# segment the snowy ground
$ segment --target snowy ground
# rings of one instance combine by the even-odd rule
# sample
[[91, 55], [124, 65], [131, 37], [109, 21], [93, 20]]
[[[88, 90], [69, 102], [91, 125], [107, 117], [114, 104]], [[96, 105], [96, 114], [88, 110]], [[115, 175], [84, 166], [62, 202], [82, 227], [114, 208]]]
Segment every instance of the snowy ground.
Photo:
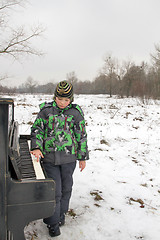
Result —
[[[74, 102], [80, 104], [84, 111], [86, 120], [88, 136], [88, 142], [90, 154], [90, 158], [84, 171], [80, 172], [77, 166], [74, 176], [74, 183], [73, 192], [70, 204], [70, 211], [66, 217], [66, 225], [61, 228], [61, 235], [54, 239], [63, 240], [134, 240], [138, 239], [151, 240], [160, 240], [160, 140], [159, 128], [160, 126], [160, 102], [148, 101], [146, 105], [136, 98], [121, 99], [116, 97], [110, 98], [106, 95], [77, 95]], [[15, 101], [15, 119], [20, 123], [20, 134], [29, 134], [31, 126], [39, 110], [38, 105], [44, 101], [50, 101], [51, 96], [35, 95], [17, 95], [13, 97]], [[27, 240], [50, 240], [47, 229], [40, 219], [29, 224], [25, 229], [25, 235]]]

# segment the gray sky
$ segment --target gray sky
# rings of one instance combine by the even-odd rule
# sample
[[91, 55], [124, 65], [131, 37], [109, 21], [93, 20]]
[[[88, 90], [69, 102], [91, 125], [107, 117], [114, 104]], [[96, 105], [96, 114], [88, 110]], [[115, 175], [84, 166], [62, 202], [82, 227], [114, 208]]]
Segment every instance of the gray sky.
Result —
[[33, 43], [46, 53], [42, 58], [32, 57], [21, 60], [21, 62], [14, 62], [9, 58], [0, 58], [1, 73], [8, 73], [12, 76], [9, 80], [4, 82], [5, 84], [18, 85], [24, 82], [30, 76], [36, 81], [40, 83], [46, 83], [50, 81], [59, 81], [66, 78], [66, 74], [75, 71], [79, 80], [92, 80], [96, 77], [104, 62], [104, 56], [108, 53], [112, 53], [112, 55], [120, 60], [126, 60], [130, 59], [138, 64], [142, 61], [150, 62], [150, 53], [154, 53], [154, 44], [160, 43], [160, 32], [159, 30], [160, 16], [159, 12], [160, 8], [160, 0], [30, 0], [26, 7], [14, 12], [13, 18], [17, 25], [25, 24], [26, 26], [41, 23], [46, 29], [44, 36]]

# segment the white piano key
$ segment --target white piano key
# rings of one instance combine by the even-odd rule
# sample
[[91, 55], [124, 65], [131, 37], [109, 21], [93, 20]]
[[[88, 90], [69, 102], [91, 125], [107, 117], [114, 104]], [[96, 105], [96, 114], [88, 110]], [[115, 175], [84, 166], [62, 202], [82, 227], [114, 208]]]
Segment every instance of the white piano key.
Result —
[[31, 153], [31, 156], [34, 168], [36, 176], [36, 179], [45, 179], [45, 177], [41, 166], [40, 162], [37, 162], [37, 158], [33, 155]]
[[[35, 171], [36, 179], [45, 179], [45, 176], [42, 169], [40, 162], [37, 162], [37, 158], [32, 154], [31, 153], [32, 163], [33, 161], [33, 166]], [[31, 140], [30, 142], [30, 140], [28, 141], [29, 149], [30, 149]]]

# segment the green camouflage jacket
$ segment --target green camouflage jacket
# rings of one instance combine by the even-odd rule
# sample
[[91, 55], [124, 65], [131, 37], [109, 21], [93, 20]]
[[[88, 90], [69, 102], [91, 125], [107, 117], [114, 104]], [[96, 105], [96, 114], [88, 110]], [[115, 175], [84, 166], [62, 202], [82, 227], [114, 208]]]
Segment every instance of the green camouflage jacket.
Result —
[[57, 106], [55, 101], [48, 103], [42, 103], [40, 106], [40, 111], [37, 116], [36, 120], [31, 128], [31, 150], [36, 149], [40, 149], [44, 155], [44, 161], [52, 161], [56, 165], [72, 162], [77, 160], [87, 160], [89, 159], [87, 143], [87, 137], [83, 112], [81, 108], [76, 104], [72, 104], [68, 105], [65, 109], [61, 109]]

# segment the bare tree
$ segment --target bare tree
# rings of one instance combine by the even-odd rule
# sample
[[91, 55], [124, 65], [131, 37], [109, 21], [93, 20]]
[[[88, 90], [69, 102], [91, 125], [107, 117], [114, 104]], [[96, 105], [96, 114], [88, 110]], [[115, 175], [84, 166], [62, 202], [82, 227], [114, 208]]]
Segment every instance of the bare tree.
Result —
[[17, 60], [25, 54], [30, 55], [38, 55], [39, 57], [43, 53], [31, 46], [31, 41], [32, 39], [41, 35], [43, 31], [40, 26], [36, 27], [37, 28], [32, 29], [29, 35], [26, 33], [24, 27], [20, 27], [19, 29], [15, 30], [12, 29], [9, 37], [0, 43], [0, 56], [3, 55], [9, 55], [13, 57], [13, 58]]
[[78, 81], [78, 79], [74, 71], [71, 72], [66, 75], [66, 80], [67, 78], [68, 82], [72, 83], [73, 85], [77, 83]]
[[159, 67], [160, 67], [160, 44], [155, 44], [155, 53], [150, 54], [151, 56], [152, 61], [154, 66]]
[[156, 92], [157, 97], [158, 96], [160, 96], [160, 44], [155, 44], [155, 53], [151, 54], [151, 56], [152, 64], [156, 74], [155, 75], [154, 83], [155, 87], [155, 91], [154, 96]]
[[34, 79], [30, 76], [29, 76], [26, 81], [24, 85], [25, 87], [26, 90], [27, 88], [27, 92], [32, 93], [33, 93], [35, 88], [37, 84], [37, 82], [33, 80]]
[[118, 60], [115, 58], [111, 56], [113, 55], [109, 53], [107, 54], [106, 55], [104, 59], [104, 65], [102, 69], [102, 74], [104, 74], [107, 78], [107, 79], [109, 82], [109, 91], [110, 97], [112, 96], [113, 84], [118, 78]]
[[[31, 44], [33, 39], [41, 36], [44, 31], [44, 28], [40, 25], [31, 28], [29, 32], [28, 33], [24, 26], [21, 26], [16, 29], [13, 29], [10, 24], [11, 16], [11, 11], [13, 11], [17, 6], [21, 6], [21, 8], [26, 1], [24, 0], [1, 0], [0, 3], [0, 32], [1, 36], [0, 41], [0, 57], [9, 56], [16, 60], [18, 60], [23, 57], [21, 56], [28, 55], [35, 55], [39, 56], [43, 53], [39, 50], [35, 49], [35, 47]], [[0, 80], [4, 79], [4, 77], [1, 77]]]
[[135, 67], [135, 63], [133, 62], [129, 59], [125, 61], [123, 61], [123, 68], [124, 70], [122, 79], [121, 84], [121, 96], [126, 95], [128, 97], [130, 93], [131, 83], [131, 77], [130, 79], [129, 75], [130, 67], [131, 69], [134, 65]]

